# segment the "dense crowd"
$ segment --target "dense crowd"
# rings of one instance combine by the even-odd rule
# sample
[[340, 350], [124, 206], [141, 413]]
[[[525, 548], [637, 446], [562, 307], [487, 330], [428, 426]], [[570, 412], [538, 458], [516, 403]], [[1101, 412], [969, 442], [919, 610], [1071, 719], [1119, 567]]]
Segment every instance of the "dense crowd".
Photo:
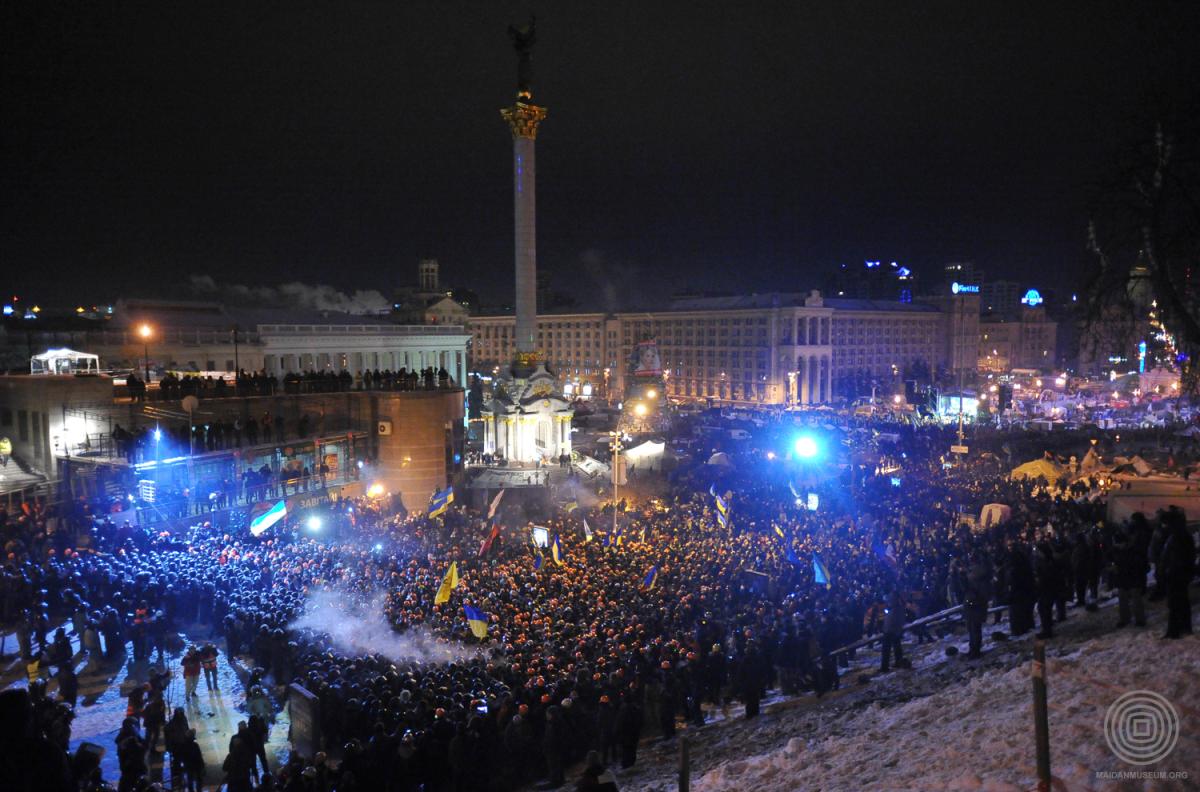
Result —
[[[1038, 633], [1048, 639], [1071, 607], [1093, 605], [1104, 589], [1119, 592], [1119, 625], [1145, 625], [1144, 599], [1149, 573], [1171, 609], [1166, 638], [1191, 632], [1189, 586], [1195, 574], [1195, 544], [1179, 511], [1137, 517], [1125, 525], [1106, 525], [1102, 501], [1089, 497], [1093, 482], [1058, 491], [1039, 481], [1012, 481], [1002, 457], [1003, 434], [962, 464], [946, 465], [947, 436], [938, 429], [899, 428], [896, 444], [881, 451], [868, 433], [846, 435], [854, 470], [840, 472], [752, 453], [737, 456], [735, 467], [686, 466], [662, 484], [662, 496], [637, 506], [596, 503], [543, 521], [560, 552], [535, 548], [516, 503], [500, 510], [498, 537], [479, 513], [457, 508], [438, 518], [393, 513], [381, 503], [364, 499], [340, 506], [326, 538], [287, 524], [260, 537], [197, 526], [185, 536], [158, 535], [94, 520], [88, 549], [78, 550], [66, 523], [34, 510], [5, 518], [4, 620], [16, 626], [22, 654], [36, 667], [29, 691], [6, 691], [4, 728], [17, 730], [37, 760], [39, 789], [73, 788], [94, 768], [74, 766], [67, 756], [74, 671], [65, 630], [79, 636], [83, 650], [109, 658], [163, 656], [180, 631], [198, 639], [179, 667], [191, 691], [217, 656], [245, 658], [248, 717], [222, 766], [229, 790], [508, 790], [540, 778], [561, 786], [567, 766], [585, 761], [579, 788], [604, 788], [606, 765], [633, 766], [643, 736], [673, 737], [681, 719], [697, 725], [738, 701], [753, 718], [768, 688], [787, 694], [834, 689], [860, 638], [882, 638], [881, 670], [905, 663], [902, 636], [911, 620], [962, 604], [969, 635], [967, 658], [979, 657], [989, 606], [1006, 605], [1011, 634]], [[146, 772], [145, 755], [161, 739], [181, 777], [195, 781], [196, 763], [185, 707], [168, 718], [152, 679], [131, 705], [117, 741], [123, 789], [138, 789]], [[295, 681], [318, 698], [323, 752], [270, 767], [263, 749], [280, 696]], [[337, 631], [331, 622], [368, 623], [380, 612], [399, 643], [380, 642], [376, 631]], [[993, 503], [1008, 505], [1012, 515], [992, 526], [971, 526], [960, 518]], [[340, 613], [331, 620], [301, 619], [321, 592], [332, 592]], [[434, 604], [452, 561], [460, 581], [443, 604]], [[22, 758], [0, 770], [5, 778], [30, 779], [31, 763]], [[881, 472], [861, 462], [868, 448], [886, 464], [900, 459], [900, 470]], [[463, 607], [485, 613], [486, 636], [474, 635]], [[911, 631], [920, 642], [932, 638], [921, 626]]]

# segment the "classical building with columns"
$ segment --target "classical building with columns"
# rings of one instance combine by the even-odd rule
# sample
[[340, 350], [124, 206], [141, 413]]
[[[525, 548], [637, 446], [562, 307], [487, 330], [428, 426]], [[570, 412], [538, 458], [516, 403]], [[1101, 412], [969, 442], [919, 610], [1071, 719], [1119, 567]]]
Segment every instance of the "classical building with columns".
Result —
[[358, 374], [367, 370], [444, 368], [458, 388], [466, 382], [468, 333], [461, 325], [403, 325], [388, 323], [388, 317], [273, 308], [245, 309], [204, 302], [148, 300], [119, 301], [112, 319], [67, 332], [33, 333], [28, 342], [39, 348], [67, 346], [99, 355], [106, 370], [126, 368], [142, 371], [148, 366], [156, 375], [166, 371], [232, 375], [237, 368], [250, 372], [263, 371], [281, 378], [285, 374], [311, 371]]

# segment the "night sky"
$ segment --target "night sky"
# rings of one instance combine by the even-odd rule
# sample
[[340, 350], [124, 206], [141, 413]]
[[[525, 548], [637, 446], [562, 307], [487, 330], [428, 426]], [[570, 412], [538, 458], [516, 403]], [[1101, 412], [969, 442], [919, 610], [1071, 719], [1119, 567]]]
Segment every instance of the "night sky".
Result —
[[[1043, 287], [1064, 286], [1082, 260], [1089, 201], [1121, 141], [1136, 133], [1148, 91], [1197, 84], [1197, 3], [1066, 3], [642, 2], [546, 3], [539, 7], [534, 98], [550, 110], [538, 139], [539, 265], [551, 271], [554, 285], [601, 309], [684, 288], [738, 291], [809, 288], [837, 263], [895, 259], [925, 273], [950, 260], [975, 260], [989, 272]], [[5, 289], [45, 303], [97, 302], [125, 295], [183, 295], [180, 285], [194, 274], [254, 285], [294, 280], [384, 291], [413, 282], [418, 257], [438, 257], [445, 280], [502, 303], [512, 292], [511, 140], [497, 109], [512, 101], [516, 68], [505, 27], [528, 17], [529, 3], [367, 2], [56, 4], [8, 3], [0, 18], [3, 74], [1, 263]]]

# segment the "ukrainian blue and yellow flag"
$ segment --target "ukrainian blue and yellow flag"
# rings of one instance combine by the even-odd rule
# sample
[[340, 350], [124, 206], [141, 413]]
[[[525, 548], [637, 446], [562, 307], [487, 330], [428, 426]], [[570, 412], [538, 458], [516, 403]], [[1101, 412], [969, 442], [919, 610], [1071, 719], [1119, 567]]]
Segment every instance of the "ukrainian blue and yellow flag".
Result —
[[487, 626], [488, 618], [486, 614], [468, 605], [464, 605], [464, 610], [467, 621], [473, 635], [481, 640], [487, 636]]
[[540, 570], [544, 562], [544, 556], [540, 549], [535, 551], [534, 566], [534, 570]]
[[585, 542], [590, 543], [593, 539], [593, 535], [591, 530], [587, 523], [585, 518], [583, 521], [583, 530], [585, 538]]
[[443, 514], [454, 500], [453, 486], [449, 486], [444, 490], [435, 492], [431, 499], [428, 514], [429, 517], [435, 517]]
[[794, 565], [799, 566], [802, 562], [795, 552], [790, 543], [787, 543], [785, 551], [785, 555], [788, 562]]
[[615, 533], [615, 544], [622, 547], [624, 539], [624, 534], [623, 527], [618, 526]]
[[559, 566], [563, 566], [563, 559], [564, 555], [561, 546], [559, 535], [556, 533], [550, 546], [551, 556], [552, 560]]
[[728, 516], [729, 510], [729, 505], [726, 500], [719, 495], [715, 495], [715, 502], [718, 512], [723, 515]]
[[782, 540], [786, 542], [786, 536], [781, 526], [776, 523], [772, 523], [772, 527], [777, 536]]
[[827, 568], [821, 560], [819, 554], [814, 553], [813, 560], [814, 582], [818, 585], [825, 585], [827, 588], [831, 586], [831, 578]]
[[576, 510], [579, 506], [577, 501], [572, 501], [565, 504], [564, 508], [566, 512], [570, 513]]
[[717, 519], [722, 528], [727, 529], [729, 528], [729, 520], [728, 516], [724, 513], [718, 511], [717, 515]]
[[650, 590], [654, 588], [656, 582], [658, 571], [658, 565], [653, 565], [646, 574], [643, 581], [642, 587], [647, 590]]

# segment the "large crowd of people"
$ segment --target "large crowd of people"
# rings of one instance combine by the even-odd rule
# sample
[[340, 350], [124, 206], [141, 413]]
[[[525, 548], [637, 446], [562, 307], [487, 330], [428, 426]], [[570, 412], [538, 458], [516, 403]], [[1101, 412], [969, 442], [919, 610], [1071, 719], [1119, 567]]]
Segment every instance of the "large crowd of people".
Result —
[[[733, 706], [754, 718], [767, 691], [825, 693], [834, 688], [859, 639], [877, 635], [882, 643], [881, 672], [906, 665], [904, 642], [933, 640], [925, 628], [905, 629], [915, 619], [961, 604], [969, 638], [964, 663], [982, 654], [989, 607], [1005, 604], [1010, 634], [1051, 637], [1071, 608], [1092, 606], [1105, 590], [1118, 592], [1117, 627], [1146, 625], [1145, 598], [1166, 597], [1170, 614], [1164, 638], [1191, 633], [1189, 588], [1196, 572], [1195, 544], [1178, 509], [1110, 525], [1089, 480], [1059, 491], [1043, 481], [1011, 481], [1006, 456], [1018, 441], [1016, 433], [979, 438], [966, 461], [948, 464], [946, 432], [898, 426], [896, 442], [881, 450], [869, 432], [827, 432], [828, 453], [849, 451], [850, 468], [778, 458], [762, 449], [735, 455], [735, 466], [684, 465], [661, 482], [659, 496], [634, 505], [602, 501], [540, 520], [554, 546], [537, 549], [516, 498], [506, 499], [494, 524], [477, 511], [456, 507], [437, 517], [393, 513], [389, 502], [361, 499], [334, 505], [324, 535], [287, 522], [256, 538], [235, 527], [221, 534], [202, 524], [179, 536], [112, 525], [83, 513], [53, 515], [35, 508], [1, 518], [7, 558], [0, 593], [5, 624], [14, 626], [33, 682], [2, 694], [5, 746], [23, 746], [0, 770], [20, 788], [73, 789], [99, 784], [98, 769], [68, 754], [75, 673], [69, 633], [83, 650], [109, 661], [165, 657], [181, 633], [191, 643], [175, 671], [187, 683], [184, 706], [166, 713], [158, 675], [132, 697], [116, 742], [122, 791], [146, 788], [147, 755], [162, 742], [176, 789], [223, 782], [232, 790], [502, 790], [539, 780], [559, 787], [569, 766], [583, 762], [582, 790], [612, 784], [606, 766], [632, 766], [643, 737], [672, 738], [681, 722], [698, 725]], [[188, 722], [200, 675], [233, 658], [245, 669], [246, 722], [231, 742], [219, 779], [207, 778]], [[290, 682], [316, 697], [322, 751], [274, 766], [263, 749]], [[374, 631], [335, 634], [304, 616], [319, 592], [334, 592], [346, 620], [384, 619], [395, 635], [414, 640], [381, 647]], [[1011, 508], [1009, 517], [986, 526], [961, 519], [994, 502]], [[900, 468], [881, 473], [865, 462], [868, 450]], [[1082, 437], [1055, 439], [1063, 450]]]

